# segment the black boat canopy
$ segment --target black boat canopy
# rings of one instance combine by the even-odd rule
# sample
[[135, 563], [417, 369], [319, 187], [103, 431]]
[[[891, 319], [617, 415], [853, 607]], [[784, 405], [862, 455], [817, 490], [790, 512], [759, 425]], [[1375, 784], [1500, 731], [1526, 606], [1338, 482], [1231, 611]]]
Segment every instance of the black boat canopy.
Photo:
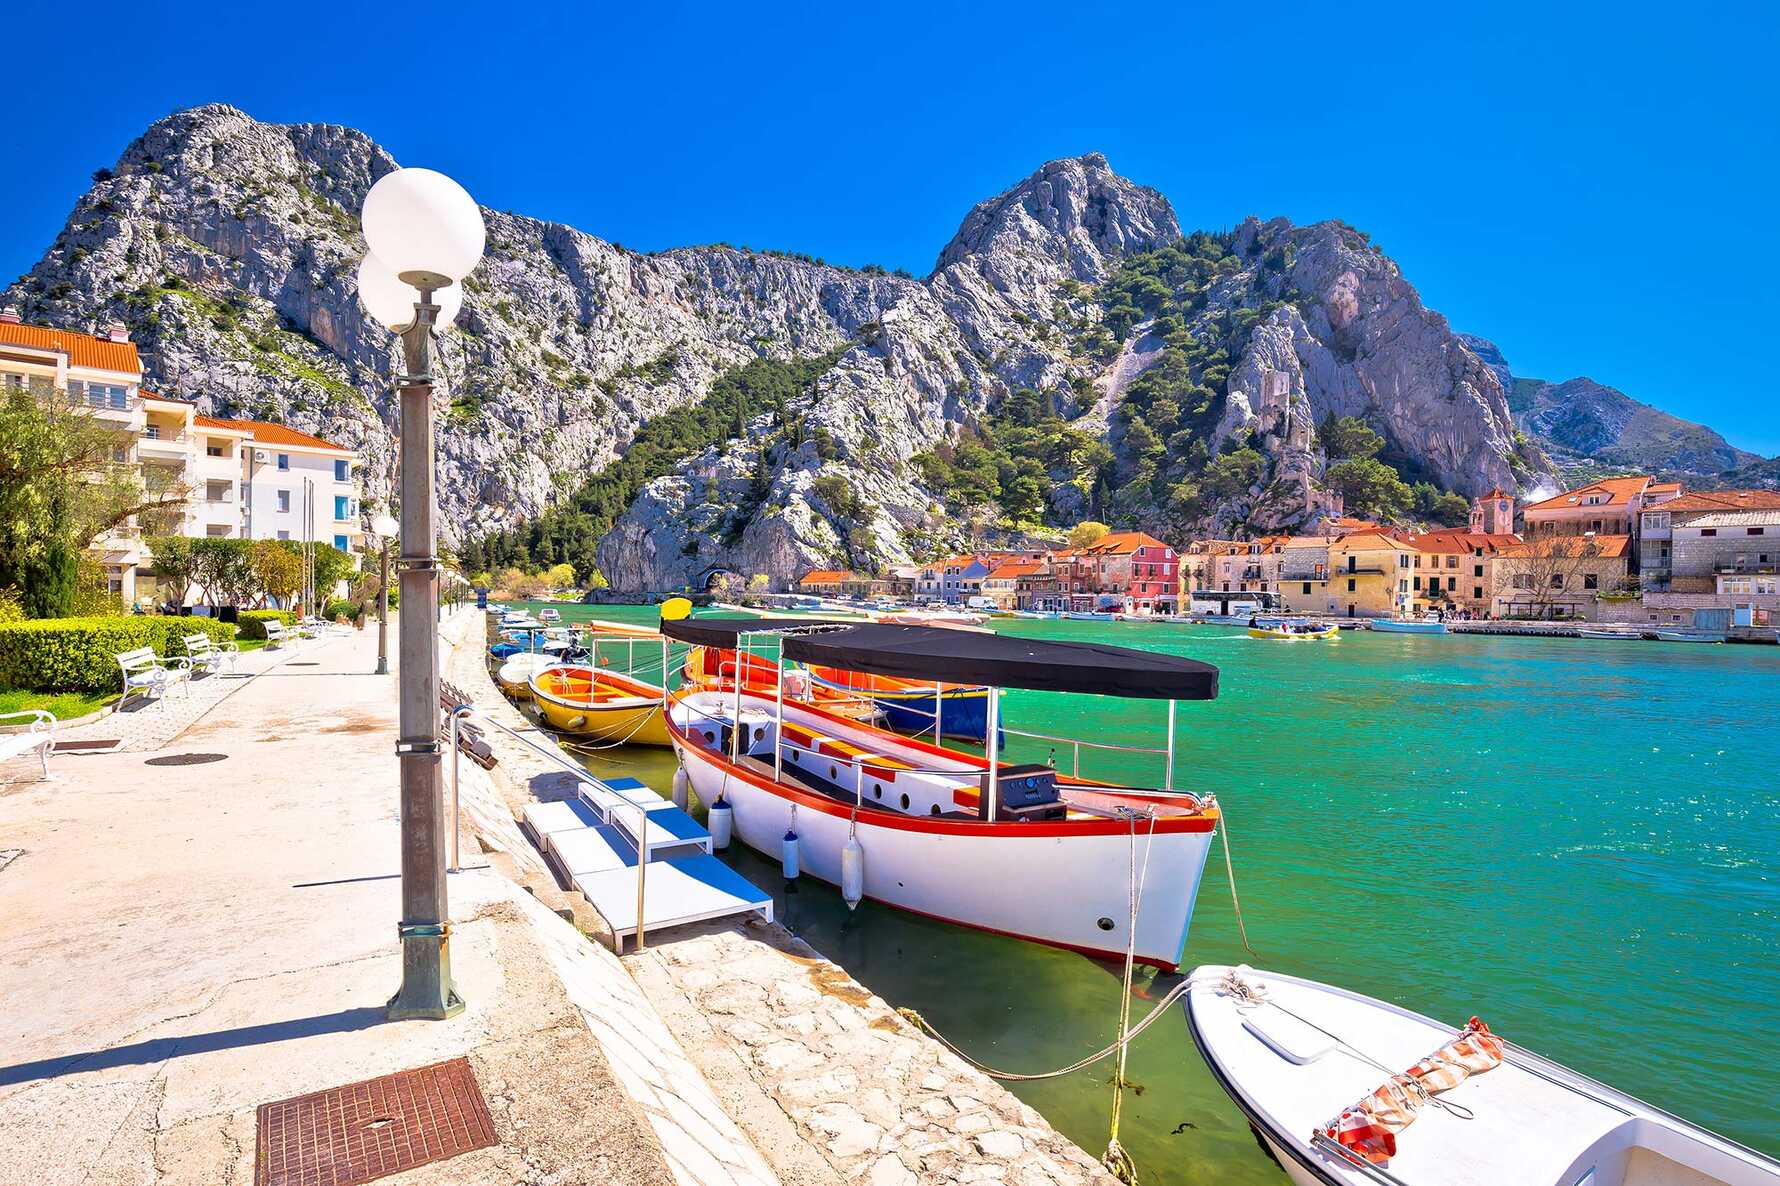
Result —
[[[1219, 669], [1209, 664], [1155, 652], [1091, 643], [1040, 640], [989, 633], [922, 626], [871, 623], [784, 637], [784, 657], [818, 665], [919, 680], [1148, 699], [1211, 699], [1217, 696]], [[698, 622], [664, 623], [664, 632], [671, 626], [697, 626]]]
[[818, 627], [844, 627], [852, 623], [830, 619], [808, 618], [770, 618], [735, 616], [722, 616], [660, 621], [661, 633], [675, 640], [695, 645], [732, 649], [736, 647], [738, 635], [802, 631]]

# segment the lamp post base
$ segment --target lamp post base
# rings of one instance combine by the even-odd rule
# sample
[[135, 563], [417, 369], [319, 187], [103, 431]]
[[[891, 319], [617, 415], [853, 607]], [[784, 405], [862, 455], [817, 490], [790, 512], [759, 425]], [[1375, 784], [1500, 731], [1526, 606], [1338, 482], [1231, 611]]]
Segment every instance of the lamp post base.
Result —
[[455, 990], [450, 971], [449, 948], [449, 926], [442, 924], [403, 924], [399, 927], [403, 959], [403, 976], [401, 988], [386, 1004], [389, 1020], [444, 1020], [464, 1011], [465, 1003]]

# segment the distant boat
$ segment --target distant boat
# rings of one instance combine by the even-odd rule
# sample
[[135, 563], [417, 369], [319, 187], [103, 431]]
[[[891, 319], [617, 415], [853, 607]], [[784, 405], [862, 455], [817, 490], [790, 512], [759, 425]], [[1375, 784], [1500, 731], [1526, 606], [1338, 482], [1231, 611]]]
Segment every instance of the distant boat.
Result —
[[1634, 631], [1578, 628], [1578, 637], [1586, 639], [1619, 641], [1628, 640], [1640, 641], [1642, 637], [1641, 631]]
[[1248, 628], [1248, 635], [1252, 638], [1281, 641], [1316, 640], [1335, 638], [1338, 634], [1338, 629], [1335, 625], [1313, 626], [1306, 624], [1282, 623], [1274, 626], [1252, 626]]
[[1727, 633], [1698, 630], [1659, 630], [1654, 631], [1656, 638], [1660, 641], [1690, 643], [1725, 643], [1728, 637]]
[[547, 607], [538, 611], [537, 618], [540, 622], [547, 624], [561, 623], [562, 616], [560, 611], [551, 607]]
[[1061, 616], [1067, 620], [1090, 621], [1114, 621], [1118, 617], [1113, 612], [1067, 611]]
[[1223, 966], [1200, 966], [1191, 973], [1184, 1008], [1194, 1043], [1219, 1083], [1296, 1186], [1454, 1186], [1461, 1183], [1511, 1186], [1778, 1186], [1780, 1163], [1504, 1040], [1475, 1018], [1460, 1030], [1389, 1003], [1298, 977]]
[[1446, 623], [1437, 620], [1421, 619], [1372, 619], [1370, 628], [1375, 631], [1390, 633], [1417, 634], [1445, 634], [1448, 632]]

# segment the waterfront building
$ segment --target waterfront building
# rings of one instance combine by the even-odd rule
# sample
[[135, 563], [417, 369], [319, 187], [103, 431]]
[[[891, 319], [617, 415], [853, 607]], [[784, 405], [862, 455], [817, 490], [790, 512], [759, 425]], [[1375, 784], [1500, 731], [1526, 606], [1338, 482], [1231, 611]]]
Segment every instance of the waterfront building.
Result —
[[1468, 529], [1471, 534], [1494, 535], [1515, 535], [1516, 500], [1514, 496], [1504, 492], [1498, 487], [1473, 500], [1470, 511]]
[[1641, 512], [1639, 569], [1642, 588], [1650, 592], [1712, 592], [1717, 575], [1755, 570], [1780, 558], [1780, 527], [1769, 520], [1780, 510], [1780, 492], [1752, 489], [1690, 492]]
[[162, 468], [178, 496], [159, 510], [118, 526], [92, 544], [111, 592], [128, 602], [154, 597], [153, 558], [144, 538], [158, 534], [229, 538], [315, 540], [356, 554], [362, 542], [358, 455], [349, 448], [274, 423], [252, 420], [227, 420], [199, 415], [196, 403], [143, 388], [141, 357], [122, 323], [112, 323], [101, 335], [24, 324], [15, 312], [0, 312], [0, 382], [12, 387], [60, 391], [99, 420], [119, 430], [123, 440], [113, 457], [118, 464]]
[[858, 574], [845, 570], [826, 570], [819, 569], [809, 571], [799, 578], [797, 584], [798, 592], [803, 595], [821, 597], [839, 597], [845, 595], [844, 591], [849, 584], [858, 580]]
[[1024, 560], [1009, 560], [995, 566], [982, 580], [981, 595], [990, 599], [998, 610], [1011, 610], [1019, 607], [1019, 583], [1022, 578], [1030, 578], [1039, 573], [1044, 566], [1041, 562]]
[[991, 568], [984, 558], [973, 555], [961, 555], [945, 559], [940, 564], [939, 598], [949, 604], [960, 604], [981, 593], [982, 581]]
[[1289, 536], [1281, 541], [1278, 551], [1278, 587], [1282, 607], [1286, 612], [1327, 614], [1335, 612], [1328, 593], [1331, 539], [1326, 535]]
[[1505, 548], [1520, 546], [1522, 539], [1514, 534], [1477, 532], [1460, 529], [1449, 529], [1412, 537], [1416, 553], [1411, 580], [1414, 608], [1419, 612], [1438, 610], [1467, 612], [1474, 616], [1488, 616], [1493, 610], [1497, 582], [1496, 559]]
[[916, 571], [914, 589], [916, 598], [925, 601], [940, 601], [943, 582], [943, 569], [944, 561], [932, 561], [919, 566]]
[[1413, 606], [1412, 571], [1416, 549], [1403, 534], [1390, 529], [1355, 531], [1329, 543], [1330, 578], [1326, 595], [1328, 608], [1318, 611], [1352, 617], [1397, 617]]
[[1180, 602], [1183, 606], [1194, 589], [1211, 590], [1216, 589], [1216, 557], [1228, 553], [1229, 549], [1238, 545], [1239, 541], [1229, 540], [1208, 539], [1189, 542], [1179, 555]]
[[1491, 608], [1495, 617], [1596, 619], [1603, 595], [1621, 593], [1630, 585], [1631, 536], [1623, 535], [1544, 535], [1501, 549], [1496, 558], [1497, 587]]
[[1096, 543], [1079, 550], [1094, 563], [1096, 593], [1122, 598], [1124, 612], [1142, 615], [1176, 613], [1178, 606], [1178, 557], [1172, 546], [1141, 531], [1111, 532]]
[[885, 593], [890, 597], [904, 602], [915, 597], [920, 567], [915, 565], [899, 565], [887, 569], [883, 578]]
[[1672, 501], [1683, 493], [1680, 483], [1659, 481], [1647, 474], [1603, 479], [1527, 506], [1523, 513], [1526, 539], [1593, 535], [1599, 537], [1622, 535], [1631, 537], [1633, 546], [1628, 561], [1630, 572], [1638, 573], [1640, 564], [1642, 517], [1644, 510]]

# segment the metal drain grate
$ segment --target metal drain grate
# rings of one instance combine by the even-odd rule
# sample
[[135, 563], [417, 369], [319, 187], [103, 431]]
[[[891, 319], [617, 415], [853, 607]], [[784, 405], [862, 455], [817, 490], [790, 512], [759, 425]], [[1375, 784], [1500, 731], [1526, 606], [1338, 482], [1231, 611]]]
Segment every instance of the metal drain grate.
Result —
[[145, 764], [152, 766], [187, 766], [214, 763], [226, 760], [229, 755], [217, 753], [181, 753], [146, 759]]
[[467, 1060], [457, 1059], [264, 1105], [258, 1109], [255, 1186], [352, 1186], [498, 1143], [492, 1119]]

